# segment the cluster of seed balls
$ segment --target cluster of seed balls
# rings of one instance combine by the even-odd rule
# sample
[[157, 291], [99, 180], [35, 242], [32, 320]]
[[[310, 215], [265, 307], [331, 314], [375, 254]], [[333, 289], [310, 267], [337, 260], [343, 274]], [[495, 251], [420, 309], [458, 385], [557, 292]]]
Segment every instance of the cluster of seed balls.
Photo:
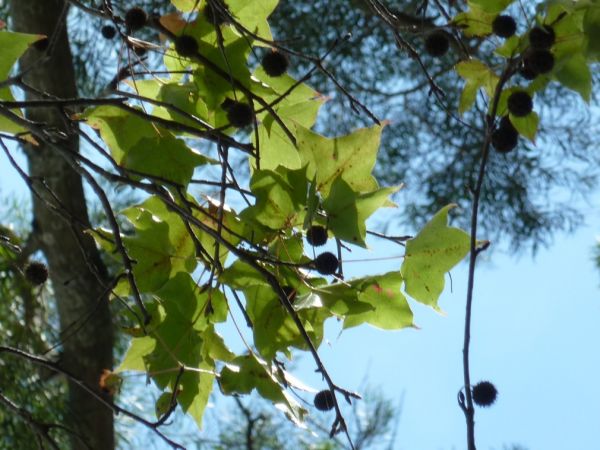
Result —
[[[556, 39], [555, 33], [552, 27], [548, 25], [540, 25], [532, 28], [528, 33], [529, 47], [523, 54], [518, 71], [519, 75], [527, 80], [533, 80], [539, 75], [546, 74], [553, 70], [555, 61], [554, 56], [550, 50]], [[491, 142], [494, 148], [500, 153], [508, 153], [517, 146], [519, 134], [511, 122], [509, 116], [504, 116], [499, 121], [491, 136]], [[508, 111], [515, 117], [525, 117], [533, 110], [533, 101], [531, 95], [526, 90], [516, 90], [508, 96], [507, 103]], [[448, 32], [441, 30], [435, 30], [427, 36], [424, 43], [426, 52], [435, 57], [441, 57], [448, 51], [450, 44]], [[511, 37], [516, 33], [517, 25], [513, 17], [506, 15], [497, 15], [492, 23], [492, 32], [499, 37], [507, 39]]]
[[[221, 106], [227, 113], [227, 118], [232, 127], [241, 128], [251, 125], [254, 120], [253, 108], [247, 103], [226, 99]], [[280, 77], [288, 71], [289, 61], [285, 54], [277, 50], [272, 50], [264, 55], [261, 62], [264, 72], [271, 77]], [[137, 31], [148, 24], [148, 14], [141, 7], [133, 7], [126, 12], [124, 20], [127, 33]], [[199, 48], [197, 40], [192, 35], [182, 34], [174, 39], [175, 50], [181, 57], [192, 58], [198, 54]], [[204, 8], [203, 13], [206, 20], [215, 26], [220, 26], [229, 22], [229, 15], [224, 12], [229, 10], [225, 4], [221, 2], [221, 8], [217, 9], [209, 4]], [[107, 39], [113, 39], [117, 34], [116, 28], [112, 25], [106, 25], [101, 28], [101, 35]], [[135, 51], [139, 55], [146, 51], [142, 48], [136, 46]]]
[[[221, 105], [226, 111], [229, 122], [233, 127], [242, 128], [251, 125], [254, 119], [254, 114], [251, 106], [244, 102], [234, 101], [230, 99], [226, 99]], [[271, 77], [277, 77], [281, 76], [287, 72], [289, 65], [289, 60], [285, 54], [277, 50], [272, 50], [265, 54], [261, 62], [262, 67], [265, 73]], [[176, 42], [176, 49], [180, 55], [184, 56], [177, 48], [177, 40]]]
[[[318, 255], [313, 262], [314, 267], [320, 274], [327, 275], [332, 275], [337, 272], [339, 265], [339, 260], [332, 252], [325, 252]], [[318, 225], [312, 225], [307, 231], [306, 236], [307, 242], [311, 245], [316, 247], [325, 245], [328, 239], [328, 232], [325, 227]], [[315, 395], [313, 403], [316, 408], [321, 411], [325, 411], [333, 409], [335, 402], [334, 393], [330, 390], [322, 390]]]
[[[318, 255], [313, 262], [313, 266], [320, 274], [327, 275], [331, 275], [335, 274], [339, 266], [339, 260], [332, 252], [325, 252]], [[325, 245], [328, 239], [328, 232], [325, 227], [318, 225], [313, 225], [307, 231], [306, 236], [307, 242], [311, 245], [316, 247]], [[315, 395], [313, 403], [316, 408], [321, 411], [327, 411], [333, 409], [335, 404], [335, 398], [332, 390], [322, 390]], [[283, 291], [290, 302], [293, 302], [296, 296], [296, 291], [292, 286], [282, 286]]]
[[[518, 73], [526, 80], [533, 80], [539, 75], [549, 73], [554, 67], [554, 57], [550, 50], [556, 39], [555, 33], [552, 27], [547, 25], [534, 26], [528, 33], [529, 47], [524, 53]], [[518, 133], [506, 115], [500, 119], [498, 125], [492, 134], [491, 139], [492, 144], [499, 153], [508, 153], [515, 148], [518, 142]], [[526, 90], [516, 90], [508, 96], [507, 103], [508, 110], [514, 117], [525, 117], [533, 110], [533, 101], [531, 96]], [[516, 22], [510, 15], [499, 15], [493, 20], [492, 27], [493, 32], [500, 37], [508, 38], [514, 35], [516, 31]]]

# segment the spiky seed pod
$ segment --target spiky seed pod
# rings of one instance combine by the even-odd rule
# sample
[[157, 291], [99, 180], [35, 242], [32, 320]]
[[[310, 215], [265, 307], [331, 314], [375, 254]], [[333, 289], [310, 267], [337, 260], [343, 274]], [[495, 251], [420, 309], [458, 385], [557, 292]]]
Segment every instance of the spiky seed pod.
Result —
[[125, 22], [126, 26], [129, 31], [136, 31], [142, 28], [146, 25], [148, 18], [147, 13], [140, 7], [133, 7], [126, 12], [125, 17]]
[[496, 388], [491, 382], [487, 381], [483, 381], [476, 384], [472, 389], [472, 397], [474, 402], [479, 406], [484, 407], [488, 407], [492, 405], [495, 401], [498, 393]]
[[251, 125], [253, 121], [253, 112], [251, 107], [247, 103], [237, 102], [233, 102], [229, 107], [227, 111], [227, 117], [231, 125], [237, 128], [240, 128]]
[[284, 74], [287, 70], [289, 65], [289, 61], [286, 55], [279, 51], [275, 50], [265, 54], [261, 62], [261, 64], [266, 74], [272, 77], [278, 77]]
[[321, 411], [327, 411], [333, 409], [335, 404], [334, 398], [334, 394], [329, 390], [322, 390], [315, 395], [314, 400], [314, 404], [317, 409]]
[[114, 26], [110, 25], [104, 25], [101, 29], [101, 34], [104, 38], [109, 40], [114, 38], [116, 36], [117, 32]]
[[236, 102], [233, 100], [229, 98], [225, 98], [225, 99], [220, 105], [223, 110], [228, 111]]
[[555, 42], [556, 36], [553, 28], [547, 25], [541, 26], [536, 26], [530, 30], [529, 35], [529, 41], [532, 48], [537, 49], [549, 49]]
[[283, 285], [282, 288], [287, 298], [290, 302], [291, 303], [293, 303], [297, 295], [297, 293], [296, 289], [288, 285]]
[[329, 252], [325, 252], [317, 256], [317, 257], [314, 261], [316, 270], [321, 274], [326, 275], [330, 275], [334, 274], [337, 270], [339, 265], [339, 261], [337, 257], [333, 253]]
[[528, 80], [532, 80], [536, 78], [538, 74], [538, 73], [534, 71], [529, 60], [529, 56], [528, 56], [526, 57], [525, 57], [520, 68], [519, 69], [519, 75], [521, 75], [524, 79]]
[[532, 111], [533, 107], [533, 102], [531, 97], [528, 92], [522, 91], [515, 91], [509, 96], [507, 101], [508, 109], [510, 113], [517, 117], [523, 117], [527, 115]]
[[195, 38], [189, 35], [181, 35], [175, 39], [175, 49], [180, 56], [186, 57], [190, 57], [197, 54], [198, 50], [198, 43]]
[[518, 142], [518, 133], [506, 115], [500, 121], [499, 125], [493, 132], [491, 138], [491, 142], [494, 148], [500, 153], [507, 153], [514, 149]]
[[441, 57], [448, 51], [449, 47], [449, 41], [448, 37], [445, 32], [438, 30], [431, 33], [426, 37], [425, 42], [425, 49], [427, 53], [434, 57]]
[[528, 65], [531, 70], [537, 74], [544, 74], [550, 72], [554, 68], [554, 64], [555, 60], [553, 54], [548, 50], [541, 49], [533, 51], [527, 58]]
[[47, 280], [49, 275], [47, 266], [43, 263], [36, 261], [32, 261], [25, 267], [24, 272], [25, 277], [29, 283], [36, 286], [45, 283]]
[[504, 38], [508, 38], [514, 35], [516, 31], [516, 24], [515, 19], [508, 15], [499, 15], [492, 21], [492, 29], [493, 33], [500, 37]]
[[313, 246], [320, 246], [324, 245], [327, 241], [328, 237], [327, 228], [317, 225], [315, 225], [310, 227], [307, 231], [306, 238], [309, 244]]

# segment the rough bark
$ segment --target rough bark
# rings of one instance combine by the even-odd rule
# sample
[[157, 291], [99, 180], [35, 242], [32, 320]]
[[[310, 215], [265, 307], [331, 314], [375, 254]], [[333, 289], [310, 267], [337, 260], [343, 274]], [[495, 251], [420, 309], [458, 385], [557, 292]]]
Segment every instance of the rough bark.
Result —
[[[72, 372], [89, 385], [97, 387], [102, 370], [112, 367], [113, 329], [107, 298], [103, 293], [106, 282], [106, 272], [92, 239], [82, 231], [90, 225], [81, 177], [74, 171], [62, 155], [55, 149], [41, 145], [26, 148], [30, 175], [39, 187], [42, 179], [74, 220], [68, 221], [48, 208], [47, 202], [58, 203], [49, 196], [41, 200], [33, 195], [34, 228], [48, 262], [51, 279], [60, 319], [61, 332], [64, 332], [63, 357], [64, 368]], [[75, 78], [64, 13], [66, 6], [63, 0], [12, 0], [11, 5], [12, 28], [16, 31], [48, 35], [50, 40], [56, 32], [56, 43], [49, 49], [50, 59], [26, 74], [24, 81], [42, 92], [62, 98], [73, 98], [77, 96]], [[68, 425], [84, 438], [92, 449], [107, 450], [114, 448], [113, 416], [111, 411], [74, 385], [69, 385], [69, 409], [66, 413]], [[26, 113], [29, 118], [66, 131], [65, 119], [61, 112], [54, 109], [32, 109]], [[31, 48], [20, 61], [21, 67], [28, 67], [38, 61], [43, 52]], [[93, 312], [92, 316], [75, 335], [69, 335], [73, 330], [73, 325]], [[71, 440], [72, 450], [89, 448], [74, 436]], [[78, 139], [74, 137], [65, 144], [72, 151], [78, 151]], [[35, 99], [36, 95], [28, 93], [27, 99]]]

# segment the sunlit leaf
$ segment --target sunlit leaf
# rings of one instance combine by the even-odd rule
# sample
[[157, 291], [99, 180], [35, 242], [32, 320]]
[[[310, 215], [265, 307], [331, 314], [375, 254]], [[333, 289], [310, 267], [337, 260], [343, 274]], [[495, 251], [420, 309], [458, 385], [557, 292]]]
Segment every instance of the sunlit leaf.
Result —
[[454, 206], [450, 205], [445, 207], [436, 214], [415, 237], [406, 242], [405, 258], [401, 270], [402, 275], [405, 281], [405, 289], [408, 294], [418, 301], [431, 306], [437, 309], [437, 301], [444, 287], [444, 277], [447, 272], [465, 257], [470, 247], [469, 235], [461, 229], [447, 226], [448, 211]]

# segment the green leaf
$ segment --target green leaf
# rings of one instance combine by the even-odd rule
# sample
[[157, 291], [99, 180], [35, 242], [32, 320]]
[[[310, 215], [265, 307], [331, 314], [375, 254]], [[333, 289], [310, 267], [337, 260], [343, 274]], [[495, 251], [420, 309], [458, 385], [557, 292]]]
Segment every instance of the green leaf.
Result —
[[358, 300], [372, 307], [369, 311], [348, 315], [344, 321], [344, 328], [350, 328], [364, 323], [368, 323], [381, 329], [392, 330], [413, 326], [413, 315], [406, 299], [400, 290], [403, 280], [402, 275], [398, 272], [390, 272], [385, 274], [363, 278], [357, 281], [350, 280], [351, 286], [359, 291]]
[[[46, 37], [43, 35], [39, 35], [19, 33], [6, 31], [0, 31], [0, 80], [7, 80], [10, 76], [11, 70], [17, 61], [33, 43]], [[8, 133], [17, 133], [24, 132], [27, 130], [4, 116], [0, 116], [0, 131], [4, 131]], [[14, 101], [14, 97], [9, 86], [0, 88], [0, 100], [5, 101]], [[22, 116], [21, 111], [16, 111], [16, 115]]]
[[165, 391], [167, 392], [162, 393], [159, 397], [155, 403], [155, 413], [158, 420], [170, 410], [173, 393], [169, 391]]
[[[204, 415], [204, 411], [209, 400], [214, 384], [216, 376], [205, 372], [199, 373], [189, 371], [185, 372], [180, 381], [181, 391], [177, 399], [183, 411], [193, 417], [199, 429], [202, 427], [202, 420]], [[201, 364], [200, 369], [208, 370], [213, 368], [211, 365]]]
[[499, 47], [495, 49], [494, 53], [503, 57], [508, 58], [512, 57], [520, 51], [521, 51], [524, 46], [524, 39], [523, 39], [516, 35], [514, 35], [507, 39], [506, 39], [504, 43]]
[[366, 303], [361, 302], [358, 298], [359, 292], [356, 286], [361, 284], [360, 280], [352, 280], [353, 284], [347, 283], [341, 283], [327, 284], [323, 278], [310, 280], [313, 284], [312, 289], [312, 294], [319, 297], [324, 306], [332, 313], [342, 318], [353, 315], [372, 311], [375, 307]]
[[545, 20], [546, 23], [553, 23], [553, 27], [556, 37], [556, 41], [552, 48], [555, 58], [557, 67], [561, 65], [563, 59], [568, 59], [577, 54], [585, 51], [585, 36], [583, 31], [584, 9], [572, 10], [572, 4], [556, 2], [550, 5]]
[[589, 102], [591, 98], [592, 84], [592, 75], [587, 61], [581, 53], [577, 53], [566, 62], [560, 69], [556, 71], [555, 76], [562, 84], [580, 94], [584, 101]]
[[[134, 261], [134, 273], [140, 292], [153, 292], [161, 287], [169, 279], [171, 275], [180, 271], [192, 271], [196, 265], [194, 244], [185, 226], [178, 215], [168, 211], [162, 202], [157, 197], [150, 197], [143, 204], [126, 209], [123, 213], [134, 226], [136, 232], [132, 235], [123, 236], [123, 242], [130, 256]], [[128, 293], [120, 291], [119, 293], [126, 295]]]
[[[273, 105], [273, 109], [291, 133], [295, 136], [297, 127], [310, 128], [315, 123], [318, 112], [325, 100], [314, 90], [303, 84], [297, 85], [297, 81], [286, 74], [282, 76], [273, 78], [265, 74], [263, 69], [259, 66], [252, 76], [262, 83], [254, 83], [253, 91], [259, 88], [264, 100]], [[265, 111], [257, 116], [261, 122], [258, 128], [258, 142], [260, 149], [260, 169], [274, 169], [280, 165], [290, 169], [301, 169], [301, 162], [298, 150], [279, 124], [275, 120], [270, 112]]]
[[493, 97], [499, 78], [489, 67], [479, 60], [473, 59], [472, 60], [459, 62], [456, 66], [456, 71], [460, 76], [466, 80], [466, 84], [461, 94], [459, 106], [459, 113], [463, 113], [469, 109], [475, 102], [477, 93], [480, 88], [484, 89], [490, 99]]
[[527, 138], [534, 143], [536, 134], [538, 129], [539, 123], [539, 118], [538, 114], [534, 110], [532, 112], [523, 117], [519, 117], [509, 114], [511, 122], [515, 128], [519, 133]]
[[140, 140], [126, 152], [121, 162], [122, 166], [142, 173], [162, 178], [185, 186], [189, 183], [196, 167], [207, 164], [210, 160], [189, 148], [182, 140], [168, 136], [163, 137], [145, 138]]
[[[213, 328], [206, 323], [199, 327], [199, 322], [207, 320], [206, 307], [208, 303], [207, 296], [194, 291], [194, 284], [189, 274], [180, 272], [160, 289], [155, 295], [159, 298], [162, 320], [160, 325], [150, 332], [150, 336], [133, 340], [125, 358], [118, 370], [143, 370], [149, 372], [159, 388], [178, 392], [177, 400], [183, 411], [189, 413], [200, 427], [204, 409], [213, 386], [214, 376], [214, 362], [210, 356], [210, 349], [205, 349], [204, 330], [208, 334], [211, 343], [215, 344], [217, 336]], [[185, 366], [183, 375], [178, 377], [181, 365]], [[179, 385], [174, 385], [179, 378]]]
[[592, 4], [587, 6], [583, 21], [583, 28], [585, 35], [585, 47], [587, 56], [596, 60], [597, 62], [600, 58], [600, 5]]
[[155, 296], [161, 300], [161, 304], [167, 314], [170, 321], [180, 329], [193, 329], [200, 332], [209, 326], [209, 321], [208, 317], [211, 311], [208, 308], [210, 297], [204, 293], [187, 272], [179, 272], [160, 288], [156, 292]]
[[290, 420], [299, 425], [302, 423], [306, 410], [299, 405], [294, 398], [283, 389], [275, 375], [276, 372], [264, 361], [259, 359], [256, 355], [250, 354], [238, 357], [229, 364], [225, 366], [221, 372], [220, 381], [221, 390], [226, 394], [232, 394], [236, 393], [247, 394], [256, 389], [262, 397], [270, 400], [278, 407], [284, 411]]
[[334, 234], [338, 238], [354, 244], [366, 247], [366, 221], [375, 211], [383, 206], [387, 201], [390, 195], [397, 191], [397, 188], [383, 188], [372, 192], [364, 193], [355, 192], [350, 185], [340, 176], [333, 182], [328, 196], [323, 202], [323, 207], [327, 213], [328, 221], [328, 227]]
[[157, 129], [148, 121], [138, 116], [129, 113], [115, 106], [105, 105], [89, 109], [81, 116], [87, 120], [87, 124], [92, 127], [99, 130], [103, 141], [110, 148], [112, 156], [119, 165], [126, 152], [144, 138], [155, 138], [157, 135]]
[[514, 0], [469, 0], [468, 3], [471, 7], [475, 5], [479, 6], [483, 9], [491, 13], [498, 13], [502, 11], [508, 7], [508, 6], [514, 2]]
[[467, 37], [482, 36], [488, 36], [492, 31], [492, 22], [497, 14], [490, 10], [481, 7], [473, 2], [468, 2], [469, 6], [469, 10], [466, 12], [461, 12], [454, 17], [452, 22], [463, 31], [463, 32]]
[[[247, 312], [253, 323], [254, 342], [261, 355], [270, 361], [280, 350], [289, 353], [290, 346], [305, 350], [309, 348], [298, 327], [271, 287], [255, 286], [244, 289]], [[296, 311], [298, 316], [314, 345], [318, 348], [323, 338], [323, 324], [329, 314], [325, 308], [304, 308]]]
[[135, 236], [123, 236], [123, 242], [130, 256], [134, 262], [133, 272], [140, 292], [153, 292], [167, 282], [172, 269], [172, 259], [175, 255], [175, 250], [169, 240], [169, 227], [167, 223], [158, 220], [148, 211], [138, 210], [138, 214], [132, 220], [136, 230]]
[[115, 370], [115, 372], [121, 372], [130, 370], [135, 371], [146, 371], [145, 357], [153, 352], [156, 347], [156, 340], [149, 336], [143, 336], [145, 337], [135, 338], [131, 340], [129, 347], [122, 362]]
[[247, 208], [240, 214], [243, 219], [256, 221], [274, 230], [286, 229], [302, 223], [307, 196], [308, 182], [306, 178], [306, 169], [289, 170], [284, 167], [278, 167], [275, 171], [269, 170], [263, 170], [255, 171], [250, 182], [250, 189], [256, 197], [256, 204]]
[[269, 285], [262, 275], [256, 270], [248, 264], [240, 260], [237, 260], [224, 270], [219, 277], [220, 282], [226, 284], [231, 288], [240, 290], [250, 286], [262, 285], [269, 286]]
[[171, 0], [171, 3], [178, 9], [183, 12], [190, 12], [194, 10], [194, 9], [197, 5], [203, 3], [199, 0]]
[[[250, 227], [241, 221], [240, 217], [226, 205], [221, 208], [219, 202], [208, 197], [208, 206], [200, 206], [196, 205], [194, 212], [194, 217], [208, 227], [216, 232], [220, 231], [222, 238], [226, 240], [233, 245], [237, 245], [240, 241], [240, 237], [244, 237], [249, 240], [252, 235], [257, 234], [259, 230], [259, 226]], [[212, 259], [215, 254], [217, 242], [208, 232], [201, 232], [199, 231], [195, 233], [202, 249], [201, 256], [206, 260], [206, 252]], [[225, 246], [219, 245], [219, 261], [223, 265], [230, 251]], [[219, 227], [219, 218], [221, 217], [222, 228]], [[210, 260], [204, 263], [210, 265]]]
[[448, 211], [455, 205], [448, 205], [440, 210], [425, 226], [416, 237], [407, 241], [404, 261], [400, 270], [405, 281], [405, 290], [412, 297], [418, 301], [438, 309], [437, 301], [444, 287], [444, 277], [447, 272], [465, 257], [470, 247], [470, 239], [467, 233], [457, 228], [447, 226]]
[[241, 23], [248, 29], [258, 36], [267, 40], [273, 40], [267, 20], [268, 17], [273, 11], [279, 2], [279, 0], [227, 0], [227, 4], [235, 17]]
[[317, 185], [316, 189], [324, 196], [328, 194], [335, 179], [340, 175], [356, 192], [369, 192], [377, 189], [378, 185], [372, 174], [379, 146], [382, 129], [381, 125], [370, 128], [359, 129], [348, 135], [331, 139], [320, 135], [301, 127], [297, 128], [297, 142], [302, 164], [307, 166], [307, 179], [316, 178]]

